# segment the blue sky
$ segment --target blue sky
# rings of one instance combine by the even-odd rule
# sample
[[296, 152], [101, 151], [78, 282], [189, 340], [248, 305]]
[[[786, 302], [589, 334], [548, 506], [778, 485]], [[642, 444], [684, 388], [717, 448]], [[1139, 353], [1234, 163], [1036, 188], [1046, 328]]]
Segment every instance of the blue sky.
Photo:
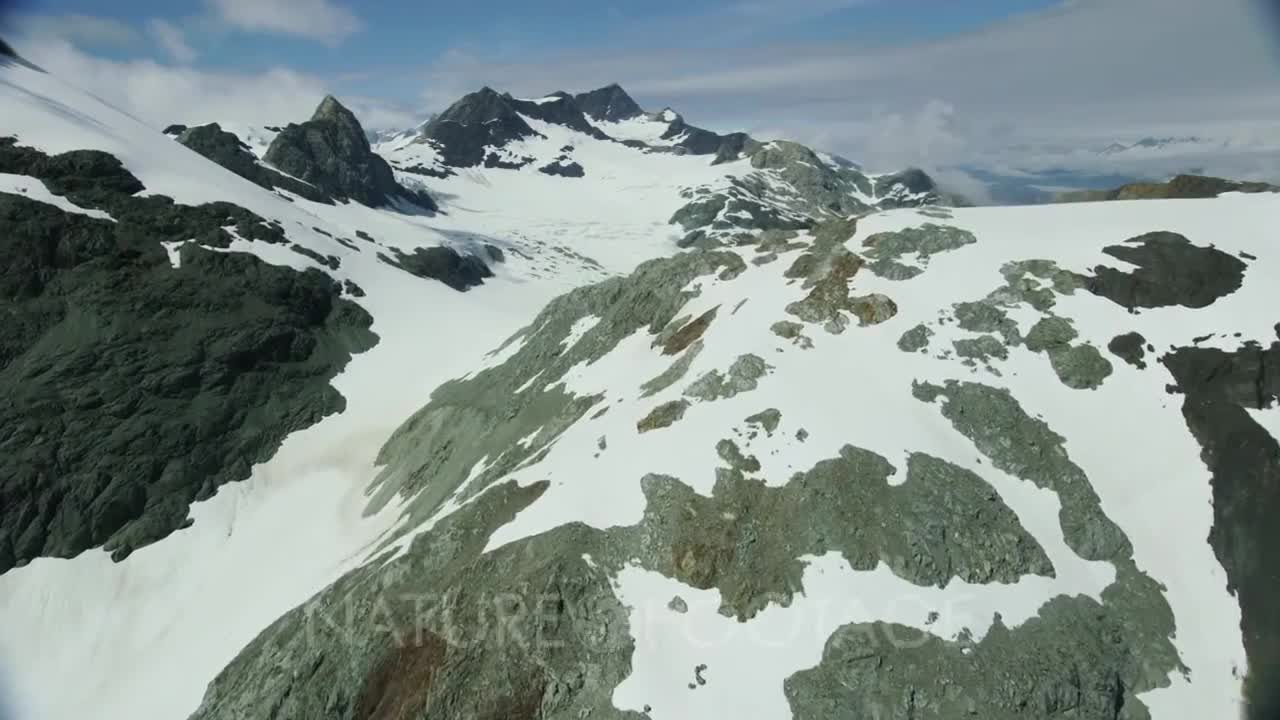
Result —
[[[577, 0], [501, 0], [445, 4], [437, 11], [425, 3], [384, 0], [344, 3], [328, 0], [277, 0], [282, 15], [295, 15], [292, 31], [259, 19], [258, 24], [235, 11], [237, 7], [272, 5], [272, 0], [124, 0], [112, 4], [96, 0], [27, 0], [18, 5], [19, 21], [52, 24], [62, 20], [80, 47], [108, 59], [178, 60], [213, 70], [251, 72], [286, 66], [307, 72], [359, 81], [366, 75], [396, 72], [409, 76], [381, 81], [384, 93], [412, 93], [395, 82], [409, 83], [417, 69], [454, 50], [483, 55], [493, 61], [511, 61], [525, 55], [571, 51], [608, 53], [623, 49], [722, 49], [754, 45], [815, 42], [895, 45], [945, 37], [1054, 5], [1056, 0], [695, 0], [658, 0], [605, 3]], [[191, 54], [175, 58], [152, 30], [159, 21], [179, 31]]]
[[[799, 140], [880, 167], [1045, 163], [1044, 152], [1062, 153], [1155, 135], [1196, 135], [1229, 140], [1239, 149], [1280, 142], [1280, 16], [1261, 11], [1278, 0], [727, 0], [400, 2], [387, 0], [21, 0], [1, 32], [30, 59], [157, 125], [206, 122], [276, 124], [307, 117], [326, 92], [336, 94], [372, 129], [406, 128], [484, 84], [525, 97], [558, 89], [580, 91], [619, 81], [647, 109], [677, 108], [689, 121], [717, 130]], [[1236, 174], [1278, 177], [1280, 168], [1259, 165], [1262, 153], [1237, 152], [1255, 164]]]

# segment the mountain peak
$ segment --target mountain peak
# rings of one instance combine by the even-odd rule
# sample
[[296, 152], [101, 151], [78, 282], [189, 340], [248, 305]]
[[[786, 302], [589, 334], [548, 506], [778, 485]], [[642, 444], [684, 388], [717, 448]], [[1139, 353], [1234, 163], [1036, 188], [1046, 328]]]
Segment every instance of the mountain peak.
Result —
[[640, 116], [644, 112], [639, 106], [618, 83], [612, 83], [607, 86], [576, 95], [573, 97], [584, 113], [596, 120], [615, 122]]
[[315, 121], [322, 120], [356, 120], [354, 114], [337, 100], [333, 95], [327, 94], [317, 107], [312, 116], [311, 120]]

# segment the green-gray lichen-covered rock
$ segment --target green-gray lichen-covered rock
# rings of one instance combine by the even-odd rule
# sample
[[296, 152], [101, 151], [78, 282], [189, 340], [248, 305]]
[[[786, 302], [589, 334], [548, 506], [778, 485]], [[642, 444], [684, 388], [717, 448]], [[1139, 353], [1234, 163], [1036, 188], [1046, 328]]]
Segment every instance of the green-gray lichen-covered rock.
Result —
[[746, 354], [739, 357], [731, 364], [726, 373], [722, 373], [718, 370], [709, 371], [691, 384], [683, 393], [687, 396], [706, 402], [729, 398], [741, 393], [756, 389], [759, 379], [767, 374], [773, 368], [761, 358], [753, 354]]
[[774, 171], [781, 180], [790, 186], [811, 215], [818, 217], [825, 215], [846, 216], [863, 213], [870, 209], [869, 205], [858, 197], [872, 195], [872, 184], [867, 177], [855, 169], [833, 167], [824, 162], [809, 148], [794, 142], [775, 141], [763, 145], [752, 154], [750, 161], [753, 168]]
[[430, 211], [438, 209], [427, 193], [406, 189], [398, 183], [390, 166], [371, 149], [366, 134], [353, 114], [331, 96], [326, 96], [317, 108], [311, 119], [300, 124], [289, 124], [276, 135], [263, 157], [265, 162], [337, 199], [349, 199], [370, 206], [387, 206], [398, 198]]
[[[607, 570], [621, 565], [610, 557], [603, 533], [577, 524], [482, 555], [488, 536], [545, 491], [546, 482], [523, 488], [508, 483], [494, 487], [417, 539], [406, 556], [390, 563], [365, 565], [264, 630], [210, 685], [192, 720], [224, 720], [273, 717], [319, 720], [426, 717], [485, 718], [518, 720], [596, 718], [641, 720], [640, 716], [612, 708], [611, 693], [630, 671], [631, 640], [626, 611], [613, 594]], [[581, 559], [584, 551], [600, 558], [596, 568]]]
[[[952, 576], [985, 582], [1053, 571], [1044, 553], [985, 482], [966, 470], [922, 454], [910, 456], [905, 483], [886, 483], [893, 469], [883, 457], [850, 446], [778, 489], [744, 477], [741, 468], [759, 467], [726, 440], [717, 449], [732, 467], [719, 469], [712, 496], [701, 496], [675, 478], [648, 475], [641, 480], [648, 504], [640, 524], [601, 531], [574, 523], [481, 554], [491, 534], [544, 493], [548, 483], [495, 485], [418, 537], [403, 556], [360, 567], [266, 629], [211, 683], [193, 720], [278, 716], [336, 720], [416, 716], [572, 719], [586, 717], [637, 718], [612, 706], [613, 689], [629, 674], [635, 628], [609, 585], [612, 575], [631, 563], [722, 593], [722, 613], [748, 620], [772, 601], [786, 606], [802, 588], [803, 555], [838, 550], [858, 567], [869, 568], [886, 558], [895, 572], [920, 584], [944, 585]], [[670, 600], [672, 612], [688, 612], [687, 602]], [[887, 526], [874, 521], [889, 515], [903, 520]]]
[[[549, 304], [532, 323], [506, 342], [521, 344], [508, 361], [464, 379], [447, 382], [436, 389], [429, 404], [405, 422], [380, 451], [378, 463], [384, 466], [372, 505], [378, 508], [396, 494], [413, 495], [409, 513], [423, 520], [459, 488], [474, 467], [483, 467], [465, 493], [468, 497], [546, 449], [551, 441], [600, 402], [600, 396], [577, 397], [556, 383], [575, 364], [600, 359], [623, 338], [644, 327], [654, 334], [671, 324], [677, 312], [697, 293], [684, 288], [700, 276], [739, 272], [744, 264], [738, 255], [725, 252], [688, 253], [644, 263], [629, 277], [612, 279], [572, 291]], [[601, 319], [570, 349], [560, 345], [575, 322], [591, 315]], [[517, 442], [533, 433], [537, 433], [528, 445]], [[525, 387], [537, 375], [540, 381]]]
[[[920, 226], [895, 232], [885, 232], [873, 234], [864, 240], [862, 254], [869, 260], [868, 269], [882, 277], [895, 280], [906, 280], [917, 276], [922, 273], [932, 255], [955, 250], [977, 241], [976, 237], [968, 231], [950, 226], [927, 223]], [[918, 265], [907, 265], [902, 262], [903, 256], [915, 255]]]
[[681, 399], [667, 402], [656, 407], [647, 415], [637, 422], [637, 431], [644, 432], [668, 427], [679, 421], [690, 406], [689, 401]]
[[905, 352], [917, 352], [926, 349], [929, 343], [929, 338], [933, 336], [934, 332], [927, 326], [923, 324], [919, 324], [903, 333], [897, 343], [899, 349]]
[[992, 335], [979, 335], [972, 338], [958, 339], [952, 342], [957, 357], [986, 362], [990, 358], [1006, 359], [1008, 355], [1007, 347], [996, 337]]
[[1064, 385], [1076, 389], [1092, 389], [1101, 385], [1113, 372], [1113, 367], [1097, 348], [1088, 344], [1083, 344], [1049, 350], [1050, 364]]
[[[104, 547], [117, 559], [184, 526], [190, 503], [210, 497], [223, 484], [248, 478], [251, 465], [268, 459], [285, 436], [345, 407], [343, 398], [328, 384], [352, 356], [374, 344], [368, 313], [341, 297], [341, 286], [316, 269], [303, 272], [266, 264], [250, 254], [212, 252], [197, 243], [226, 244], [224, 225], [241, 226], [246, 237], [283, 238], [283, 232], [244, 209], [223, 203], [190, 208], [160, 196], [137, 196], [143, 185], [107, 154], [84, 150], [51, 157], [8, 140], [0, 143], [0, 171], [40, 178], [49, 190], [85, 207], [107, 211], [116, 221], [93, 218], [14, 195], [0, 193], [0, 306], [8, 320], [0, 346], [0, 382], [6, 399], [0, 415], [0, 571], [41, 556], [71, 557], [89, 548]], [[173, 267], [161, 241], [187, 241], [176, 250], [180, 265]]]
[[1057, 493], [1061, 501], [1060, 520], [1067, 545], [1082, 558], [1088, 560], [1112, 560], [1129, 557], [1133, 550], [1123, 532], [1103, 513], [1097, 496], [1084, 472], [1069, 459], [1063, 446], [1064, 440], [1042, 421], [1027, 415], [1009, 391], [975, 383], [948, 381], [944, 386], [918, 382], [912, 389], [918, 399], [929, 402], [942, 398], [941, 411], [946, 418], [1000, 469]]
[[1040, 608], [1037, 616], [1014, 628], [1007, 626], [997, 613], [994, 624], [980, 641], [965, 638], [947, 640], [916, 629], [884, 623], [849, 624], [839, 629], [827, 642], [820, 664], [786, 679], [785, 689], [795, 719], [816, 720], [843, 717], [848, 708], [861, 708], [871, 717], [896, 720], [921, 719], [951, 720], [968, 717], [1013, 720], [1028, 718], [1087, 718], [1091, 720], [1135, 720], [1149, 717], [1136, 693], [1168, 685], [1166, 674], [1180, 665], [1170, 639], [1174, 621], [1156, 583], [1125, 564], [1114, 583], [1102, 593], [1102, 603], [1085, 596], [1057, 596]]

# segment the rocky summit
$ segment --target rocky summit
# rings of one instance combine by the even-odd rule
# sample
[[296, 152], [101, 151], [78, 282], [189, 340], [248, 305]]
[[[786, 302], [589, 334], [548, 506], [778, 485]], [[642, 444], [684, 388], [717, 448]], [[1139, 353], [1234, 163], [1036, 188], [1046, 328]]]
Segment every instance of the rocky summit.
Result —
[[1124, 720], [1273, 719], [1280, 704], [1280, 582], [1270, 557], [1280, 505], [1280, 295], [1273, 239], [1280, 198], [1270, 187], [1192, 176], [1088, 199], [1160, 198], [1161, 203], [1075, 202], [1016, 208], [970, 206], [920, 168], [871, 167], [783, 138], [699, 127], [671, 108], [648, 112], [619, 86], [527, 96], [484, 86], [407, 129], [370, 132], [336, 97], [324, 97], [312, 116], [252, 125], [212, 116], [153, 126], [16, 57], [0, 62], [0, 390], [0, 718], [290, 720], [802, 718]]
[[387, 162], [373, 152], [363, 129], [353, 114], [332, 96], [326, 96], [317, 108], [311, 119], [300, 124], [289, 124], [278, 133], [263, 156], [264, 162], [336, 199], [348, 199], [372, 206], [386, 206], [397, 198], [418, 204], [425, 210], [436, 210], [435, 202], [425, 193], [410, 191], [398, 184]]

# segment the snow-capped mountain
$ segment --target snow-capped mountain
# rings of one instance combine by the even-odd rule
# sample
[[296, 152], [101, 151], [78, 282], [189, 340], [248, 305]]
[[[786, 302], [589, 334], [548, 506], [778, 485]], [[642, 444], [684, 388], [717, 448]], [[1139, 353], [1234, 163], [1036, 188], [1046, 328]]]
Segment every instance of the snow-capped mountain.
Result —
[[1115, 142], [1098, 151], [1101, 155], [1114, 155], [1122, 153], [1132, 153], [1170, 151], [1180, 152], [1190, 150], [1199, 150], [1221, 148], [1227, 145], [1226, 141], [1215, 141], [1195, 136], [1182, 136], [1178, 137], [1145, 137], [1129, 144]]
[[38, 68], [0, 58], [0, 281], [9, 329], [1, 346], [0, 475], [0, 679], [19, 718], [600, 718], [1054, 717], [1173, 720], [1268, 712], [1280, 648], [1269, 557], [1280, 500], [1280, 331], [1270, 236], [1280, 194], [1224, 192], [1221, 197], [1008, 208], [944, 208], [929, 176], [913, 169], [879, 175], [797, 144], [701, 130], [670, 109], [647, 113], [619, 87], [522, 99], [484, 87], [416, 129], [372, 141], [337, 98], [325, 98], [310, 119], [261, 129], [215, 124], [156, 130]]

